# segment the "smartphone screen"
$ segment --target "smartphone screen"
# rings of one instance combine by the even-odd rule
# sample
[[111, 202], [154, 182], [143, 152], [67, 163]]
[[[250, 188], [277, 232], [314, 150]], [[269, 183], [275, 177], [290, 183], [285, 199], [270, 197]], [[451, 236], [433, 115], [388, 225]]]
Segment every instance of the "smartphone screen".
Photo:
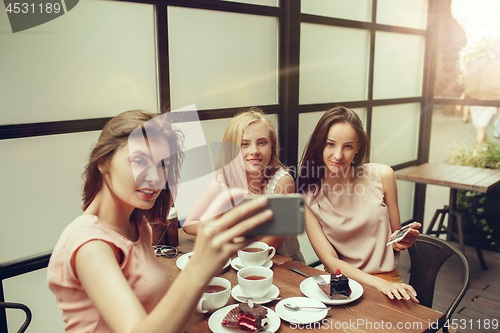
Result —
[[[252, 236], [258, 236], [271, 235], [280, 236], [300, 234], [304, 232], [305, 224], [304, 220], [305, 206], [305, 200], [302, 194], [288, 194], [284, 195], [268, 195], [268, 203], [266, 208], [273, 210], [273, 217], [270, 221], [258, 226], [249, 232], [247, 235]], [[250, 195], [248, 199], [252, 198]]]
[[409, 226], [412, 224], [409, 224], [399, 230], [394, 239], [390, 241], [386, 244], [388, 246], [394, 243], [396, 243], [403, 239], [409, 231], [411, 227]]

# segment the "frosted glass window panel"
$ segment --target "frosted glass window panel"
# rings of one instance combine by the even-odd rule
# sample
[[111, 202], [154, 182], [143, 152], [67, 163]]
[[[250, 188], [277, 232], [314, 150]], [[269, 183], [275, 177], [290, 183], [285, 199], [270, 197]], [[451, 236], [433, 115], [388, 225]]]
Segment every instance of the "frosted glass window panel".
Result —
[[371, 22], [371, 14], [372, 0], [306, 0], [301, 2], [301, 12], [305, 14], [309, 14], [358, 21]]
[[300, 65], [299, 104], [310, 104], [349, 101], [367, 100], [369, 49], [369, 31], [364, 30], [303, 23], [301, 27]]
[[374, 107], [372, 115], [371, 144], [371, 161], [391, 165], [395, 165], [414, 160], [417, 158], [420, 111], [421, 107], [419, 103], [412, 103], [410, 104], [403, 104]]
[[[223, 137], [227, 127], [233, 118], [224, 118], [222, 119], [206, 120], [201, 122], [202, 127], [205, 135], [206, 142], [222, 142]], [[276, 114], [270, 114], [266, 115], [267, 119], [272, 123], [278, 133], [278, 118]]]
[[303, 255], [306, 264], [309, 265], [319, 261], [319, 259], [316, 254], [316, 253], [313, 248], [306, 233], [304, 231], [304, 233], [297, 236], [298, 241], [300, 246], [300, 250]]
[[0, 227], [0, 263], [17, 259], [36, 254], [42, 253], [53, 249], [62, 231], [71, 221], [81, 214], [83, 180], [82, 174], [88, 159], [91, 148], [97, 141], [100, 131], [8, 140], [0, 140], [0, 154], [3, 158], [0, 173], [0, 181], [2, 188], [0, 195], [0, 208], [2, 212], [4, 222]]
[[[323, 115], [325, 111], [321, 111], [317, 112], [313, 112], [303, 113], [299, 114], [299, 131], [298, 154], [298, 161], [299, 165], [305, 148], [307, 143], [313, 132], [318, 122]], [[363, 108], [357, 108], [353, 110], [360, 118], [363, 123], [363, 126], [366, 131], [366, 117], [367, 111]]]
[[415, 183], [412, 182], [396, 180], [398, 195], [398, 200], [400, 215], [401, 222], [408, 221], [413, 219], [413, 212]]
[[[62, 319], [62, 311], [58, 309], [55, 296], [48, 287], [47, 282], [47, 269], [45, 268], [3, 280], [5, 300], [9, 302], [16, 302], [24, 304], [28, 306], [33, 314], [31, 322], [26, 332], [63, 332], [66, 325]], [[12, 310], [6, 309], [7, 316], [8, 332], [17, 332], [25, 320], [25, 313], [21, 310]]]
[[168, 16], [171, 104], [173, 109], [194, 103], [199, 110], [257, 105], [278, 104], [278, 18], [187, 8], [168, 7]]
[[222, 0], [225, 1], [234, 2], [250, 4], [277, 7], [279, 6], [279, 0]]
[[428, 0], [377, 0], [377, 23], [382, 24], [419, 29], [426, 29], [427, 25], [427, 20]]
[[[123, 111], [133, 109], [144, 109], [154, 112], [158, 110], [158, 95], [156, 65], [155, 9], [153, 5], [113, 1], [80, 1], [74, 9], [54, 20], [23, 32], [0, 34], [0, 98], [2, 110], [1, 124], [10, 124], [104, 117], [112, 117]], [[5, 11], [0, 11], [0, 31], [10, 31], [9, 22]]]
[[373, 93], [374, 99], [384, 99], [399, 98], [418, 97], [422, 95], [422, 89], [424, 60], [425, 38], [421, 36], [383, 32], [377, 32], [375, 46], [374, 77], [374, 84]]

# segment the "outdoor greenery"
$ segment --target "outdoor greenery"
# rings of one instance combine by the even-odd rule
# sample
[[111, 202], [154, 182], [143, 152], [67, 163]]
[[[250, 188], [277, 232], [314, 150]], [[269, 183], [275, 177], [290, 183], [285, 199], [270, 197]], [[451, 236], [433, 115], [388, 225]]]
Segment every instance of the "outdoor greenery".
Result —
[[459, 52], [459, 65], [460, 69], [464, 69], [468, 61], [475, 60], [485, 60], [500, 59], [500, 36], [486, 36], [474, 43], [470, 43]]
[[[457, 207], [466, 211], [469, 215], [472, 229], [468, 234], [470, 239], [465, 241], [471, 245], [478, 243], [483, 248], [495, 251], [500, 253], [500, 191], [486, 194], [472, 191], [458, 191], [457, 198]], [[456, 147], [450, 154], [449, 160], [452, 164], [476, 167], [496, 169], [500, 169], [500, 145], [497, 141], [486, 140], [481, 148], [477, 152], [474, 145]]]
[[[487, 60], [500, 59], [500, 35], [495, 36], [487, 36], [475, 42], [468, 43], [459, 53], [459, 59], [457, 64], [461, 72], [463, 73], [465, 69], [468, 62], [475, 60]], [[462, 73], [459, 78], [460, 84], [463, 84], [463, 75]]]

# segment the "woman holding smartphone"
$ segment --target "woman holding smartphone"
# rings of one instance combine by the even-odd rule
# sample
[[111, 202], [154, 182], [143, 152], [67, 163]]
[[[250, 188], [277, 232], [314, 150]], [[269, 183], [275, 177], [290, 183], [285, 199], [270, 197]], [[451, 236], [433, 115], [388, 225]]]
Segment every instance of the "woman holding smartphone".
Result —
[[[274, 127], [259, 108], [253, 107], [238, 114], [232, 119], [225, 132], [223, 139], [223, 145], [219, 156], [216, 175], [214, 179], [189, 213], [183, 226], [184, 232], [195, 235], [198, 221], [213, 197], [222, 192], [227, 193], [228, 189], [241, 188], [246, 190], [251, 194], [289, 194], [295, 192], [295, 185], [293, 179], [279, 159], [279, 145]], [[272, 236], [265, 236], [259, 240], [276, 248], [278, 253], [290, 256], [300, 262], [305, 264], [296, 235], [282, 237]]]
[[[142, 111], [129, 111], [116, 116], [105, 125], [84, 172], [83, 213], [65, 228], [52, 254], [48, 267], [48, 285], [55, 295], [68, 332], [180, 332], [192, 314], [201, 295], [212, 277], [218, 274], [230, 256], [253, 241], [242, 236], [254, 227], [270, 219], [273, 213], [267, 210], [248, 219], [244, 217], [266, 205], [266, 199], [252, 201], [220, 216], [200, 224], [191, 260], [176, 280], [170, 283], [168, 272], [157, 260], [153, 251], [151, 229], [147, 221], [166, 220], [178, 179], [181, 162], [180, 135], [165, 118]], [[210, 208], [216, 210], [227, 203], [218, 197]], [[235, 196], [244, 196], [242, 192], [234, 191]]]
[[415, 222], [406, 237], [391, 246], [385, 246], [401, 227], [398, 207], [396, 182], [393, 170], [384, 164], [366, 163], [369, 156], [369, 139], [363, 129], [361, 121], [355, 112], [347, 108], [338, 106], [325, 112], [312, 133], [303, 155], [297, 185], [298, 192], [305, 194], [308, 205], [306, 212], [306, 230], [310, 241], [319, 258], [329, 273], [339, 269], [348, 277], [378, 289], [390, 298], [405, 299], [417, 302], [415, 290], [410, 286], [403, 283], [397, 269], [399, 253], [413, 244], [419, 233], [420, 224]]

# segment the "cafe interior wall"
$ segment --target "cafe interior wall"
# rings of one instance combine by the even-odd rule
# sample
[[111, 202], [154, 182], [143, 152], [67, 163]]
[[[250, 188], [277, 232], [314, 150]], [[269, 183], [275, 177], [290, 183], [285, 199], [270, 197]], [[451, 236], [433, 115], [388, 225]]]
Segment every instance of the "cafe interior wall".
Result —
[[[126, 2], [83, 0], [76, 8], [57, 19], [24, 32], [0, 34], [0, 101], [0, 126], [108, 118], [130, 109], [156, 110], [160, 108], [155, 12], [153, 5]], [[172, 109], [194, 104], [199, 109], [243, 108], [254, 105], [273, 105], [279, 103], [279, 20], [274, 17], [170, 6], [168, 12], [170, 101]], [[3, 158], [1, 203], [3, 217], [0, 228], [0, 264], [41, 253], [51, 251], [64, 227], [81, 213], [82, 172], [92, 145], [96, 142], [99, 131], [94, 130], [0, 140], [0, 153]], [[298, 158], [323, 110], [321, 104], [363, 101], [369, 98], [384, 100], [421, 96], [425, 37], [382, 31], [376, 31], [373, 91], [369, 92], [370, 31], [366, 30], [302, 22], [300, 28], [300, 58], [299, 105], [305, 107], [319, 105], [316, 110], [299, 113], [298, 138]], [[417, 158], [420, 111], [420, 102], [354, 108], [371, 134], [373, 162], [400, 165]], [[26, 303], [35, 315], [27, 332], [62, 332], [64, 325], [54, 297], [46, 286], [46, 268], [3, 280], [5, 300]], [[377, 0], [377, 23], [425, 30], [427, 0]], [[302, 1], [302, 13], [370, 23], [372, 2], [368, 0]], [[411, 183], [397, 182], [402, 222], [412, 217], [414, 187]], [[202, 125], [207, 142], [220, 141], [230, 118], [203, 120]], [[299, 237], [307, 262], [318, 260], [304, 234]], [[8, 310], [9, 331], [15, 331], [24, 315]], [[278, 7], [278, 0], [249, 0], [238, 2]], [[5, 11], [0, 11], [0, 32], [10, 31]], [[269, 119], [279, 128], [278, 115], [272, 114]]]

